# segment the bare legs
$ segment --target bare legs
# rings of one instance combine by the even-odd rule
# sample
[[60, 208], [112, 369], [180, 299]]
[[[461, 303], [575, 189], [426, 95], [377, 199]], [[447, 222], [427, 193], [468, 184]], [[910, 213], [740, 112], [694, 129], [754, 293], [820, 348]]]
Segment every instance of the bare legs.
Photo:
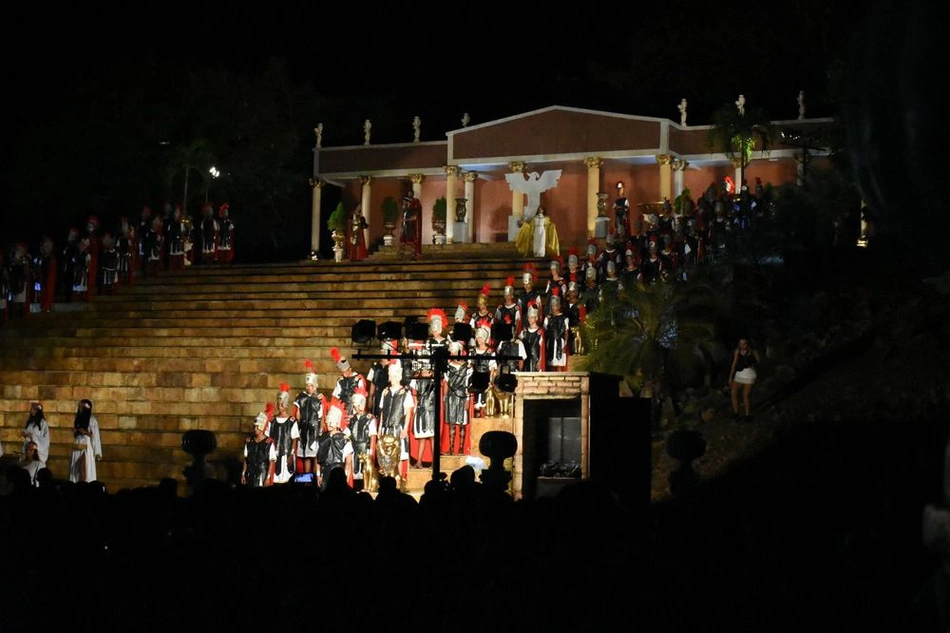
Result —
[[750, 417], [751, 413], [751, 392], [753, 384], [742, 384], [732, 380], [731, 387], [731, 396], [732, 408], [735, 415], [739, 415], [739, 392], [741, 387], [742, 395], [742, 401], [745, 417]]

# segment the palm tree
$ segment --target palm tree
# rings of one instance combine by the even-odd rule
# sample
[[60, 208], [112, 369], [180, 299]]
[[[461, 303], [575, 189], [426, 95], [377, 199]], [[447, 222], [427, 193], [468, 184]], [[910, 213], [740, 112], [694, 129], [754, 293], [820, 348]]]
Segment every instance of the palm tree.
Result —
[[708, 363], [704, 359], [709, 356], [706, 348], [714, 341], [716, 320], [724, 311], [723, 305], [725, 298], [720, 289], [698, 277], [692, 277], [689, 282], [663, 281], [652, 284], [639, 284], [632, 288], [625, 288], [614, 302], [603, 304], [589, 314], [584, 325], [583, 337], [589, 342], [586, 356], [581, 357], [584, 370], [623, 376], [634, 389], [642, 385], [655, 402], [661, 402], [674, 383], [682, 383], [685, 376]]
[[745, 168], [750, 163], [753, 151], [757, 148], [762, 152], [769, 152], [774, 144], [775, 130], [768, 118], [758, 108], [745, 108], [741, 110], [733, 104], [723, 104], [713, 116], [713, 123], [709, 130], [707, 139], [710, 149], [723, 152], [730, 160], [739, 161], [740, 169], [738, 188], [743, 185]]
[[[184, 172], [184, 188], [182, 200], [183, 206], [187, 213], [190, 172], [196, 165], [213, 164], [213, 155], [210, 149], [210, 142], [206, 139], [200, 137], [195, 139], [188, 145], [177, 145], [173, 148], [166, 162], [165, 169], [167, 191], [170, 193], [177, 174]], [[203, 178], [207, 177], [202, 169], [201, 173]]]

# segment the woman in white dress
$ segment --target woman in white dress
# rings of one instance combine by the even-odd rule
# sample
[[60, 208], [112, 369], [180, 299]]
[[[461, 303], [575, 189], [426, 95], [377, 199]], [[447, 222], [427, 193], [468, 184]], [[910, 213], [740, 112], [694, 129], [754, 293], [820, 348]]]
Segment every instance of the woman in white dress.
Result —
[[71, 482], [91, 482], [97, 480], [97, 472], [96, 463], [102, 456], [100, 432], [97, 419], [92, 413], [93, 402], [87, 398], [79, 401], [73, 429], [74, 441], [70, 465], [69, 478]]

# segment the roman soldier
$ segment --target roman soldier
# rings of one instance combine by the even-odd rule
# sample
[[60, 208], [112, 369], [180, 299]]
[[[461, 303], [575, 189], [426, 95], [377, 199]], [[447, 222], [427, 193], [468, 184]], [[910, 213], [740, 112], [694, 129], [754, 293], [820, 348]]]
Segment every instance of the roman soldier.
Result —
[[364, 230], [369, 227], [363, 214], [361, 206], [357, 205], [354, 209], [347, 225], [347, 244], [348, 258], [352, 261], [361, 261], [367, 257], [367, 248]]
[[300, 438], [299, 427], [291, 412], [290, 386], [286, 383], [281, 383], [276, 400], [276, 412], [268, 423], [269, 435], [275, 442], [277, 461], [275, 468], [274, 483], [288, 483], [292, 478], [296, 469], [296, 459], [298, 444]]
[[381, 399], [380, 436], [380, 441], [385, 442], [385, 436], [391, 436], [399, 440], [400, 452], [399, 457], [400, 465], [399, 469], [401, 478], [404, 482], [408, 475], [409, 453], [409, 430], [412, 425], [415, 411], [415, 400], [411, 391], [408, 387], [409, 381], [404, 375], [403, 368], [400, 361], [392, 361], [388, 367], [389, 384], [383, 392]]
[[545, 288], [543, 292], [543, 296], [549, 299], [552, 295], [552, 289], [557, 288], [559, 293], [562, 297], [566, 295], [567, 285], [567, 281], [562, 273], [563, 267], [563, 260], [559, 255], [556, 258], [552, 259], [549, 266], [550, 276], [546, 282]]
[[327, 431], [320, 436], [317, 460], [320, 467], [320, 486], [325, 490], [328, 484], [332, 470], [336, 468], [343, 468], [348, 482], [351, 486], [353, 482], [353, 445], [348, 431], [344, 431], [341, 427], [347, 405], [334, 397], [330, 402], [327, 410], [326, 419]]
[[568, 319], [569, 334], [568, 341], [568, 350], [570, 355], [578, 355], [584, 353], [584, 349], [581, 334], [581, 329], [586, 320], [586, 307], [580, 301], [579, 287], [576, 279], [572, 279], [569, 283], [566, 304], [564, 311]]
[[235, 229], [234, 224], [229, 215], [229, 205], [226, 202], [219, 207], [219, 232], [218, 255], [218, 262], [224, 264], [232, 264], [234, 256], [234, 235]]
[[[440, 350], [447, 348], [450, 342], [449, 338], [445, 336], [444, 330], [447, 319], [444, 311], [438, 308], [431, 308], [426, 315], [429, 326], [429, 334], [421, 354], [427, 359], [422, 365], [418, 376], [410, 384], [416, 399], [416, 412], [411, 429], [411, 435], [417, 442], [415, 455], [416, 467], [421, 468], [424, 461], [431, 461], [433, 448], [432, 440], [437, 424], [442, 424], [442, 420], [436, 418], [436, 399], [441, 392], [441, 385], [436, 384], [432, 357]], [[414, 446], [410, 445], [410, 451]]]
[[72, 300], [78, 302], [87, 300], [88, 296], [87, 292], [90, 276], [91, 258], [88, 250], [89, 246], [89, 241], [88, 237], [82, 237], [78, 243], [78, 248], [73, 258], [72, 266], [73, 278], [71, 287], [72, 293]]
[[[450, 357], [443, 378], [442, 392], [444, 405], [443, 410], [443, 417], [449, 432], [444, 434], [441, 448], [447, 455], [463, 455], [468, 454], [469, 450], [467, 429], [472, 415], [473, 399], [469, 389], [473, 368], [463, 359], [458, 356], [462, 348], [461, 343], [454, 341], [449, 346]], [[448, 443], [444, 442], [447, 434]]]
[[570, 329], [567, 315], [562, 310], [560, 291], [556, 286], [550, 298], [550, 312], [544, 317], [543, 328], [545, 337], [547, 366], [558, 371], [566, 371], [569, 352], [568, 342]]
[[60, 282], [61, 288], [61, 295], [67, 303], [73, 300], [74, 268], [79, 253], [80, 247], [79, 232], [77, 228], [70, 228], [65, 245], [61, 254], [61, 267], [62, 278]]
[[26, 244], [18, 243], [13, 246], [12, 256], [7, 266], [10, 302], [9, 309], [11, 317], [25, 318], [29, 315], [32, 296], [34, 292], [33, 282], [32, 263]]
[[138, 247], [136, 240], [135, 228], [129, 223], [127, 217], [121, 217], [118, 235], [116, 239], [116, 249], [119, 257], [118, 266], [118, 284], [134, 285], [135, 273], [137, 269]]
[[137, 229], [135, 232], [137, 239], [138, 262], [144, 275], [146, 271], [147, 261], [147, 251], [145, 241], [145, 236], [151, 231], [153, 224], [153, 219], [151, 207], [145, 205], [141, 211]]
[[99, 257], [101, 246], [99, 232], [99, 218], [95, 215], [90, 215], [87, 221], [85, 238], [88, 240], [87, 251], [89, 255], [89, 261], [88, 280], [86, 292], [86, 300], [91, 301], [93, 296], [98, 290], [99, 279], [98, 274], [100, 264]]
[[522, 310], [515, 298], [514, 291], [514, 276], [509, 276], [503, 289], [503, 303], [496, 308], [493, 320], [493, 324], [503, 323], [511, 325], [514, 329], [514, 336], [519, 337], [522, 326]]
[[274, 403], [268, 403], [265, 411], [258, 414], [254, 420], [252, 434], [245, 440], [244, 451], [244, 460], [241, 478], [241, 484], [251, 487], [268, 487], [273, 485], [277, 458], [276, 446], [273, 439], [267, 435], [267, 425], [273, 415]]
[[182, 206], [176, 203], [171, 217], [165, 224], [165, 231], [164, 236], [168, 254], [167, 269], [177, 271], [184, 270], [185, 266], [185, 237], [186, 231], [184, 223], [182, 219]]
[[[488, 343], [492, 339], [489, 327], [482, 325], [476, 329], [474, 334], [475, 344], [470, 356], [472, 373], [487, 375], [490, 383], [491, 377], [496, 367], [496, 361], [486, 358], [494, 354]], [[483, 417], [487, 403], [487, 390], [475, 391], [472, 406], [472, 417]]]
[[529, 262], [524, 265], [524, 271], [522, 275], [522, 289], [518, 298], [518, 303], [523, 314], [527, 310], [528, 303], [533, 303], [539, 308], [539, 319], [543, 318], [541, 294], [534, 286], [538, 278], [535, 267]]
[[297, 454], [303, 473], [315, 473], [317, 464], [317, 447], [319, 435], [325, 431], [324, 416], [327, 405], [325, 397], [317, 391], [317, 375], [313, 370], [312, 362], [308, 359], [304, 364], [306, 371], [304, 376], [305, 382], [305, 389], [299, 393], [294, 401], [292, 415], [297, 420], [300, 437]]
[[[483, 327], [489, 332], [494, 321], [494, 314], [489, 307], [490, 284], [486, 282], [480, 291], [477, 298], [477, 309], [472, 315], [469, 322], [473, 333], [477, 332], [478, 328]], [[490, 349], [494, 349], [495, 343], [490, 337], [486, 343]]]
[[410, 190], [403, 199], [403, 224], [400, 239], [401, 248], [405, 245], [409, 245], [413, 251], [415, 259], [421, 259], [422, 219], [422, 208], [421, 203], [416, 196], [414, 191]]
[[629, 201], [625, 195], [624, 183], [621, 181], [616, 184], [618, 196], [615, 200], [614, 204], [615, 220], [615, 239], [619, 241], [624, 241], [628, 239], [630, 235], [629, 207]]
[[378, 433], [378, 422], [376, 417], [365, 409], [368, 403], [368, 394], [363, 388], [357, 388], [351, 396], [351, 402], [354, 412], [348, 427], [353, 448], [352, 468], [354, 488], [359, 490], [364, 488], [364, 460], [371, 465], [376, 453], [376, 444]]
[[113, 238], [111, 233], [107, 232], [102, 236], [100, 257], [102, 294], [112, 294], [115, 287], [118, 282], [118, 277], [119, 255]]
[[352, 412], [350, 405], [350, 399], [353, 392], [358, 388], [365, 390], [367, 385], [365, 377], [360, 373], [355, 371], [350, 364], [348, 359], [343, 356], [337, 348], [332, 348], [330, 351], [332, 359], [340, 372], [340, 375], [336, 382], [332, 393], [332, 397], [337, 399], [343, 403], [345, 415], [341, 422], [341, 429], [347, 428], [348, 422], [348, 417]]
[[40, 306], [42, 312], [51, 312], [56, 290], [58, 264], [52, 239], [44, 234], [40, 243], [39, 254], [34, 262], [36, 299]]
[[157, 216], [152, 218], [150, 227], [144, 235], [143, 238], [145, 254], [145, 276], [152, 277], [158, 275], [162, 268], [162, 257], [164, 237], [162, 219]]
[[[380, 415], [380, 401], [383, 391], [389, 383], [388, 372], [389, 358], [381, 358], [375, 360], [371, 366], [366, 376], [369, 395], [369, 401], [368, 406], [372, 414], [378, 419]], [[398, 341], [394, 340], [381, 340], [381, 353], [387, 355], [399, 355]]]
[[541, 372], [546, 371], [546, 349], [545, 332], [539, 320], [539, 311], [537, 305], [533, 302], [527, 306], [527, 322], [521, 333], [521, 337], [527, 357], [524, 362], [524, 371], [535, 372]]
[[220, 225], [213, 215], [213, 209], [210, 203], [205, 203], [202, 208], [202, 218], [199, 224], [199, 239], [201, 246], [201, 263], [206, 264], [214, 264], [217, 260], [217, 249], [220, 236]]

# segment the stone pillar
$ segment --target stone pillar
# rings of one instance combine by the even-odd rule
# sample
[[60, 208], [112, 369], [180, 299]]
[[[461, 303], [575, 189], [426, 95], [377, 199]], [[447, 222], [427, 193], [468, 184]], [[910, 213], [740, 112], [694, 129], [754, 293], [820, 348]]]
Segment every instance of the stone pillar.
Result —
[[741, 158], [732, 158], [731, 161], [735, 171], [734, 173], [735, 191], [731, 192], [735, 195], [741, 193], [742, 181], [744, 177]]
[[[371, 205], [372, 201], [371, 190], [372, 176], [360, 176], [359, 178], [361, 185], [361, 207], [368, 226], [372, 222], [371, 215]], [[369, 248], [369, 228], [365, 228], [364, 233], [365, 243]]]
[[671, 165], [673, 170], [674, 183], [672, 200], [679, 196], [684, 190], [684, 172], [690, 163], [680, 158], [676, 158], [671, 161]]
[[446, 244], [451, 244], [454, 240], [454, 205], [457, 194], [457, 180], [459, 173], [459, 167], [456, 165], [448, 165], [443, 168], [446, 174], [446, 191], [445, 196], [447, 205], [446, 222]]
[[603, 164], [603, 160], [598, 157], [588, 157], [583, 160], [588, 169], [587, 194], [587, 231], [588, 237], [594, 236], [596, 221], [599, 214], [597, 206], [598, 198], [598, 194], [601, 190], [600, 182], [601, 178], [600, 168]]
[[[520, 224], [524, 219], [524, 193], [512, 189], [512, 213], [509, 217], [508, 226], [508, 240], [513, 242], [520, 228]], [[512, 173], [524, 174], [526, 163], [522, 161], [509, 162], [508, 166]]]
[[[414, 195], [421, 203], [422, 197], [422, 184], [425, 178], [423, 174], [416, 173], [408, 175]], [[420, 210], [420, 224], [423, 220], [423, 216], [425, 216], [424, 210]], [[430, 213], [431, 215], [431, 208]]]
[[671, 192], [672, 171], [671, 166], [672, 156], [668, 154], [659, 154], [656, 158], [660, 170], [659, 177], [659, 182], [658, 201], [662, 201], [669, 198], [672, 199]]
[[311, 214], [312, 218], [311, 229], [311, 248], [310, 259], [314, 260], [319, 259], [321, 226], [321, 212], [322, 190], [326, 183], [321, 178], [312, 178], [309, 180], [312, 191], [312, 199]]
[[466, 230], [467, 228], [466, 242], [471, 244], [474, 240], [474, 216], [473, 212], [474, 208], [474, 198], [475, 182], [478, 178], [478, 174], [474, 172], [465, 172], [463, 176], [464, 184], [464, 196], [466, 199]]

